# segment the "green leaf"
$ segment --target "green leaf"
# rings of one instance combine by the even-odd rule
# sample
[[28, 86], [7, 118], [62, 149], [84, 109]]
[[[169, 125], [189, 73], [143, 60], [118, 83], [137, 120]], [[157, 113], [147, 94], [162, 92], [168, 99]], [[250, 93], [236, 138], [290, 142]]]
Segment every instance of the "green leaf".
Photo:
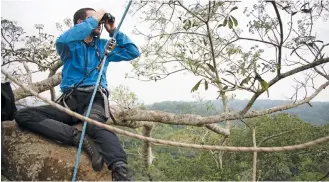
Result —
[[243, 67], [242, 66], [241, 72], [243, 76], [245, 75], [246, 71], [247, 70]]
[[266, 89], [268, 97], [269, 97], [269, 90], [268, 92], [269, 85], [264, 79], [262, 82], [261, 80], [261, 85], [263, 90], [265, 91]]
[[231, 17], [233, 21], [235, 26], [238, 26], [238, 22], [236, 18], [232, 16]]
[[235, 6], [229, 11], [231, 12], [239, 8], [236, 6]]
[[227, 72], [233, 75], [234, 76], [236, 75], [232, 72], [228, 70], [225, 72]]
[[208, 88], [208, 83], [205, 79], [205, 90], [209, 89]]
[[230, 29], [234, 28], [233, 27], [233, 19], [232, 21], [231, 17], [230, 15], [228, 24]]
[[250, 82], [251, 77], [249, 76], [245, 78], [245, 80], [244, 78], [240, 84], [240, 86], [243, 86], [244, 84], [248, 84], [249, 80]]
[[260, 83], [262, 87], [262, 91], [267, 91], [267, 95], [269, 96], [269, 90], [268, 92], [269, 84], [263, 79], [262, 79], [260, 75], [256, 72], [256, 76], [255, 79], [257, 79]]
[[216, 72], [216, 70], [213, 65], [212, 65], [208, 63], [207, 64], [209, 68], [210, 68], [212, 72]]
[[191, 92], [197, 91], [202, 80], [202, 79], [198, 82], [197, 83], [192, 89]]
[[223, 22], [223, 26], [226, 26], [227, 24], [227, 18], [225, 18]]
[[221, 84], [221, 81], [218, 79], [216, 79], [215, 82], [217, 85]]
[[186, 30], [188, 30], [191, 26], [192, 25], [191, 20], [187, 19], [183, 21], [184, 26], [182, 27]]

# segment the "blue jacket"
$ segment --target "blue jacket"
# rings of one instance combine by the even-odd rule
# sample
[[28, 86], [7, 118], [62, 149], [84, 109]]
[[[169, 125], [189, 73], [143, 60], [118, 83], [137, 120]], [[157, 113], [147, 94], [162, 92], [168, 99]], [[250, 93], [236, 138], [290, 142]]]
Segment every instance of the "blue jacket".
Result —
[[[97, 38], [94, 43], [88, 46], [84, 42], [83, 44], [83, 39], [89, 36], [93, 29], [97, 28], [98, 24], [97, 20], [91, 17], [89, 17], [81, 23], [76, 25], [67, 31], [57, 38], [56, 43], [56, 49], [63, 63], [62, 78], [60, 86], [61, 90], [64, 91], [68, 88], [73, 86], [84, 78], [85, 74], [86, 74], [91, 70], [98, 66], [100, 61], [96, 53], [96, 47], [97, 47], [102, 58], [104, 51], [104, 47], [107, 41], [106, 39]], [[101, 86], [106, 89], [107, 87], [106, 71], [110, 61], [111, 62], [128, 61], [134, 59], [140, 55], [139, 51], [136, 45], [126, 35], [119, 31], [116, 37], [116, 46], [114, 49], [107, 57], [102, 75]], [[97, 79], [99, 71], [96, 69], [86, 78], [80, 86], [91, 86], [96, 84]]]

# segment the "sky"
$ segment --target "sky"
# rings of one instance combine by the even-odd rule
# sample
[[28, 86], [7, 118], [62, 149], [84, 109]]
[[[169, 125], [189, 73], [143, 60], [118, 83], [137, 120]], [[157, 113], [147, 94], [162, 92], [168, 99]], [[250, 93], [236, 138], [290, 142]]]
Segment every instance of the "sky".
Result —
[[[56, 37], [61, 34], [56, 28], [56, 22], [61, 22], [66, 18], [72, 18], [75, 11], [83, 7], [91, 7], [95, 9], [103, 9], [112, 14], [116, 17], [117, 23], [124, 11], [127, 1], [101, 0], [22, 0], [1, 0], [1, 17], [11, 20], [17, 21], [18, 25], [22, 26], [27, 34], [35, 34], [36, 30], [33, 24], [44, 24], [44, 32], [52, 34]], [[117, 63], [110, 63], [107, 72], [107, 76], [109, 88], [113, 88], [121, 84], [128, 87], [131, 91], [135, 92], [138, 98], [147, 105], [155, 102], [168, 101], [195, 101], [196, 97], [196, 93], [191, 93], [191, 89], [200, 79], [188, 74], [178, 74], [170, 76], [163, 80], [155, 82], [146, 82], [135, 79], [125, 78], [125, 74], [131, 72], [133, 68], [129, 62], [121, 62]], [[286, 99], [291, 96], [294, 91], [292, 85], [294, 84], [292, 80], [293, 76], [281, 81], [276, 85], [270, 88], [270, 98], [265, 94], [260, 95], [260, 99]], [[134, 26], [142, 26], [137, 20], [138, 17], [132, 17], [129, 13], [121, 26], [121, 31], [128, 35], [134, 41], [137, 46], [141, 46], [146, 43], [143, 37], [131, 34]], [[206, 91], [201, 88], [199, 93], [202, 98], [206, 100], [212, 100], [217, 98], [217, 92], [215, 88], [210, 88]], [[318, 31], [317, 36], [321, 37], [327, 44], [329, 41], [327, 34], [329, 31], [329, 26], [321, 24], [314, 28]], [[329, 101], [329, 88], [327, 88], [316, 97], [313, 101]], [[45, 79], [49, 73], [38, 73], [33, 75], [33, 82], [39, 81]], [[249, 99], [253, 95], [240, 91], [235, 93], [237, 99]], [[317, 85], [324, 83], [324, 79], [319, 77], [316, 81]], [[238, 20], [243, 22], [243, 16]], [[244, 2], [243, 5], [253, 4]], [[241, 6], [241, 13], [245, 7]], [[57, 93], [60, 89], [56, 87]], [[48, 92], [43, 94], [49, 96]], [[142, 29], [148, 27], [141, 27]]]

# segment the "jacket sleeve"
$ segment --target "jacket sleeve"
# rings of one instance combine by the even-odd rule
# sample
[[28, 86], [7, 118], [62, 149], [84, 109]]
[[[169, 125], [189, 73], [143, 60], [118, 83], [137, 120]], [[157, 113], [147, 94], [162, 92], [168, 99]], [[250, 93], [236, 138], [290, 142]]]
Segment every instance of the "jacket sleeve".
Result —
[[119, 31], [118, 32], [115, 38], [116, 40], [116, 45], [113, 51], [108, 55], [107, 60], [108, 61], [112, 62], [129, 61], [134, 59], [140, 56], [140, 53], [137, 47], [128, 36], [123, 33]]
[[58, 37], [56, 41], [56, 49], [58, 53], [64, 62], [66, 60], [67, 56], [70, 56], [70, 51], [71, 47], [73, 47], [82, 40], [90, 35], [93, 29], [97, 28], [98, 24], [97, 20], [95, 18], [89, 17], [82, 22], [78, 24], [68, 30]]

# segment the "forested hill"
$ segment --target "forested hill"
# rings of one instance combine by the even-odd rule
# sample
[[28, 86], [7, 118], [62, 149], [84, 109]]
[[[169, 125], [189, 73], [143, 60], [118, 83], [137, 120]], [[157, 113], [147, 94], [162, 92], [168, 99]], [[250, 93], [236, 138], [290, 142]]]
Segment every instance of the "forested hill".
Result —
[[[152, 104], [147, 106], [148, 109], [156, 110], [174, 113], [184, 114], [184, 113], [204, 115], [212, 115], [220, 113], [222, 110], [222, 105], [221, 100], [211, 100], [213, 101], [194, 102], [172, 101], [166, 101]], [[329, 102], [311, 102], [312, 107], [307, 104], [302, 105], [298, 107], [285, 111], [277, 112], [280, 113], [287, 113], [296, 115], [303, 120], [311, 123], [315, 125], [321, 125], [329, 123]], [[257, 100], [253, 106], [251, 110], [261, 110], [290, 103], [290, 101], [278, 100]], [[229, 101], [229, 105], [230, 109], [236, 111], [240, 110], [247, 104], [248, 100], [233, 100]]]

